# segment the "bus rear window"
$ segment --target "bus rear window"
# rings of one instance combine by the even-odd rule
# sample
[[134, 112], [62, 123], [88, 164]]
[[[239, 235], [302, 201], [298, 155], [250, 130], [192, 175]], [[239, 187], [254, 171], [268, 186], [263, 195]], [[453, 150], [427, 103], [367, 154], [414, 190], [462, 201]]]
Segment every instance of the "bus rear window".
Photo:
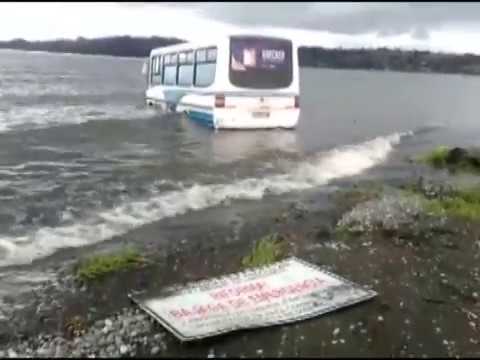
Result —
[[230, 82], [234, 85], [240, 87], [258, 89], [267, 89], [284, 88], [290, 86], [293, 78], [292, 63], [292, 44], [289, 40], [261, 37], [231, 37], [230, 46], [230, 68], [229, 72]]

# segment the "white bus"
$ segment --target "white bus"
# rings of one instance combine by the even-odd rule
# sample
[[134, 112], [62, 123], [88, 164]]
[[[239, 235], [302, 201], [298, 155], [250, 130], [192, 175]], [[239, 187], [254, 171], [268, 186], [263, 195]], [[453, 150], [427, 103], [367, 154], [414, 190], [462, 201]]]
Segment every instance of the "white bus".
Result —
[[150, 54], [145, 73], [147, 77], [146, 103], [150, 106], [157, 106], [166, 111], [184, 112], [191, 119], [202, 123], [214, 129], [239, 129], [294, 128], [297, 124], [300, 112], [299, 99], [299, 80], [298, 49], [291, 40], [274, 37], [253, 35], [228, 35], [216, 40], [188, 43], [153, 49]]

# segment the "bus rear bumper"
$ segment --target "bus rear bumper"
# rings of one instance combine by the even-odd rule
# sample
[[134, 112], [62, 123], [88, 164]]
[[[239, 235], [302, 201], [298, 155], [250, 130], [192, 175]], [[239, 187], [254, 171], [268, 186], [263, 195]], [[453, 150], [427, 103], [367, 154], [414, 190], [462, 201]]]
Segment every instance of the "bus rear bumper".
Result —
[[291, 109], [276, 109], [264, 113], [260, 112], [246, 111], [239, 111], [223, 109], [214, 109], [214, 127], [217, 129], [271, 129], [278, 128], [293, 129], [297, 126], [300, 113], [299, 108], [293, 108]]

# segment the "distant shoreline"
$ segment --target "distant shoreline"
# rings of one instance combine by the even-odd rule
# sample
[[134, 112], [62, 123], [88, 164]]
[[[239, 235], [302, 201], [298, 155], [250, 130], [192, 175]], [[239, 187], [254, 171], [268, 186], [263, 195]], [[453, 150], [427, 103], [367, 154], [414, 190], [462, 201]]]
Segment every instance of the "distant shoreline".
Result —
[[[330, 49], [319, 47], [299, 47], [299, 62], [301, 67], [339, 69], [364, 70], [391, 71], [414, 73], [434, 73], [451, 74], [480, 75], [480, 55], [464, 54], [435, 53], [427, 51], [390, 49], [386, 48], [368, 49], [348, 49], [338, 48]], [[80, 38], [73, 40], [29, 41], [18, 39], [7, 41], [0, 41], [0, 49], [70, 54], [97, 55], [127, 58], [147, 58], [152, 48], [168, 46], [186, 41], [177, 38], [116, 36], [104, 38], [90, 39]]]
[[117, 36], [113, 37], [108, 37], [91, 39], [79, 38], [75, 40], [63, 39], [44, 41], [27, 41], [23, 39], [16, 39], [9, 41], [0, 41], [0, 49], [22, 50], [33, 51], [45, 51], [55, 53], [64, 53], [113, 56], [122, 57], [136, 57], [141, 58], [147, 56], [152, 48], [172, 45], [184, 42], [186, 41], [176, 38], [154, 37], [142, 37]]
[[76, 55], [93, 56], [100, 57], [117, 58], [121, 59], [140, 60], [144, 60], [145, 58], [146, 57], [134, 56], [121, 56], [106, 54], [97, 54], [73, 52], [64, 52], [56, 51], [38, 50], [19, 49], [7, 48], [1, 48], [0, 46], [0, 51], [23, 52], [43, 54], [47, 54], [70, 55]]

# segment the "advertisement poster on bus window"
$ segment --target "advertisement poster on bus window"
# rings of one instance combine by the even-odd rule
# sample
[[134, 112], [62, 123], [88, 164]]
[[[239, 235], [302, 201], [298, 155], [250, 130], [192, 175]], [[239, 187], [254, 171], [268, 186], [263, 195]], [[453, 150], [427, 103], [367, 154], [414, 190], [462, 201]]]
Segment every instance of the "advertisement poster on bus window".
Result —
[[292, 257], [269, 266], [250, 270], [222, 277], [189, 284], [185, 286], [167, 289], [160, 294], [146, 294], [130, 296], [138, 305], [182, 341], [190, 341], [218, 335], [236, 330], [270, 326], [298, 321], [317, 316], [373, 298], [377, 294], [372, 290], [364, 288], [338, 276], [297, 258]]
[[275, 70], [288, 67], [291, 60], [290, 54], [291, 50], [282, 43], [278, 43], [272, 40], [260, 40], [254, 41], [246, 39], [247, 40], [238, 40], [232, 41], [231, 57], [231, 69], [235, 71], [262, 70]]

